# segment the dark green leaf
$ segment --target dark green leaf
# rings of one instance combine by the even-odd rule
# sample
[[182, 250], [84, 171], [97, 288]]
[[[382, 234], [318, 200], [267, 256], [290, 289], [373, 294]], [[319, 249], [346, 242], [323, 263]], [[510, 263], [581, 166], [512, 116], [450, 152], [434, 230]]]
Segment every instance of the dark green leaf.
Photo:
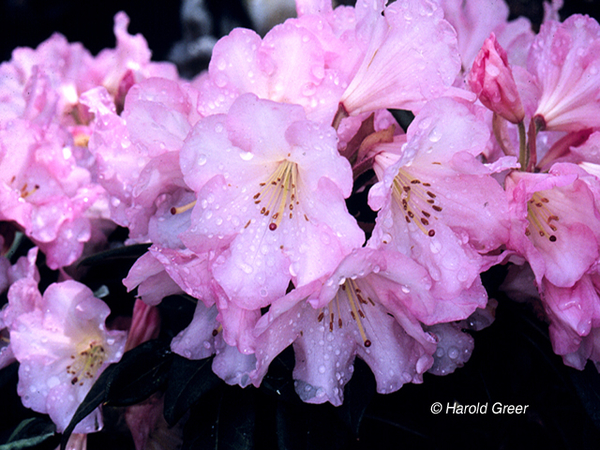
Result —
[[207, 393], [223, 382], [212, 372], [212, 357], [200, 360], [189, 360], [178, 355], [174, 355], [174, 359], [170, 371], [168, 385], [165, 395], [164, 414], [165, 419], [170, 425], [174, 425], [192, 405], [202, 398]]
[[0, 445], [0, 450], [12, 450], [30, 448], [39, 444], [54, 436], [56, 431], [54, 423], [48, 418], [40, 418], [36, 417], [23, 420], [14, 430], [6, 443]]
[[292, 403], [281, 401], [277, 404], [276, 419], [276, 430], [279, 450], [299, 450], [307, 448], [307, 436], [309, 432], [305, 407], [297, 403]]
[[170, 350], [169, 344], [161, 340], [152, 340], [146, 342], [126, 353], [115, 367], [106, 398], [106, 403], [112, 406], [128, 406], [143, 401], [159, 389], [168, 378], [169, 370], [173, 359], [173, 355]]
[[134, 260], [137, 259], [145, 253], [150, 246], [150, 244], [137, 244], [129, 246], [123, 246], [97, 253], [84, 259], [78, 263], [78, 266], [92, 266], [116, 260], [130, 259]]

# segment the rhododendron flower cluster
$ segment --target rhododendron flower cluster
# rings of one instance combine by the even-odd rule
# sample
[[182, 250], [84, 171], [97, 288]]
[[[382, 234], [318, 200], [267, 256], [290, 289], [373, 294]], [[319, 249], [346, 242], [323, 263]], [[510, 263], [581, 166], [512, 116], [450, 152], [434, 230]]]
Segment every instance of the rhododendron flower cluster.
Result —
[[[122, 12], [115, 17], [116, 48], [96, 55], [56, 34], [35, 49], [20, 48], [0, 68], [0, 240], [4, 255], [26, 238], [32, 249], [18, 261], [0, 256], [0, 291], [7, 291], [8, 303], [0, 314], [0, 367], [19, 361], [18, 392], [25, 406], [49, 415], [62, 433], [102, 371], [122, 357], [128, 328], [127, 351], [158, 335], [160, 324], [155, 308], [179, 294], [196, 302], [194, 315], [170, 342], [170, 351], [192, 360], [212, 357], [212, 370], [229, 385], [260, 386], [275, 358], [291, 345], [295, 356], [293, 375], [297, 394], [304, 402], [341, 405], [358, 356], [371, 368], [379, 393], [395, 392], [407, 383], [422, 383], [426, 372], [444, 376], [469, 361], [478, 331], [493, 322], [496, 301], [489, 298], [480, 275], [495, 265], [510, 265], [505, 290], [515, 297], [541, 303], [554, 350], [568, 365], [582, 370], [588, 359], [600, 364], [600, 24], [580, 14], [559, 22], [560, 1], [550, 4], [538, 34], [524, 18], [508, 23], [508, 9], [502, 2], [493, 2], [496, 13], [479, 13], [489, 2], [357, 0], [356, 6], [333, 6], [329, 0], [297, 0], [297, 14], [261, 37], [252, 30], [236, 29], [216, 43], [209, 68], [192, 80], [181, 80], [171, 64], [151, 62], [145, 39], [127, 34], [128, 19]], [[110, 307], [84, 284], [76, 262], [108, 246], [108, 234], [118, 226], [129, 232], [123, 245], [148, 250], [134, 262], [122, 284], [146, 304], [136, 303], [131, 326], [106, 325]], [[50, 269], [59, 269], [58, 281], [39, 291], [38, 251]], [[101, 410], [96, 410], [73, 429], [86, 434], [101, 428]], [[408, 126], [397, 123], [397, 109], [415, 118]], [[130, 423], [140, 423], [139, 413], [131, 412]]]

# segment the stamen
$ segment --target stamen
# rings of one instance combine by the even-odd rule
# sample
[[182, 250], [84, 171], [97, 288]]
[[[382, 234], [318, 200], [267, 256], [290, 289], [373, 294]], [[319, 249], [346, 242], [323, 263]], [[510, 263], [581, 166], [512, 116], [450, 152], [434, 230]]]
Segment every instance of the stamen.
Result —
[[[286, 160], [279, 164], [277, 168], [267, 181], [259, 184], [262, 189], [253, 196], [255, 205], [264, 202], [264, 204], [259, 213], [265, 216], [270, 216], [272, 211], [274, 211], [269, 226], [269, 230], [274, 231], [278, 228], [281, 223], [284, 216], [288, 217], [292, 220], [295, 208], [293, 204], [298, 205], [296, 184], [298, 173], [297, 164]], [[289, 212], [284, 214], [285, 210]]]
[[[557, 231], [558, 229], [554, 222], [559, 222], [559, 217], [551, 212], [547, 205], [551, 202], [547, 197], [541, 197], [538, 193], [534, 193], [529, 201], [527, 205], [529, 224], [534, 227], [540, 237], [546, 237], [551, 242], [556, 242], [557, 238], [553, 233]], [[527, 226], [525, 233], [526, 236], [531, 236], [531, 230]]]
[[400, 169], [394, 180], [392, 193], [396, 202], [405, 213], [404, 215], [405, 219], [408, 224], [413, 223], [425, 234], [431, 237], [435, 236], [435, 230], [430, 229], [433, 220], [437, 220], [435, 213], [442, 211], [442, 207], [436, 204], [438, 196], [430, 189], [426, 190], [425, 188], [431, 188], [431, 184], [418, 179], [414, 179], [405, 171]]
[[187, 211], [193, 208], [195, 205], [197, 201], [195, 200], [188, 204], [177, 207], [172, 207], [170, 210], [171, 214], [174, 215], [182, 213]]
[[40, 187], [38, 184], [34, 185], [33, 189], [27, 191], [28, 185], [26, 182], [23, 187], [20, 189], [21, 193], [20, 198], [25, 199], [36, 192], [36, 191], [40, 189]]
[[76, 384], [83, 385], [85, 378], [92, 379], [103, 362], [106, 357], [105, 351], [102, 345], [92, 341], [86, 348], [77, 355], [71, 355], [72, 363], [66, 367], [66, 370], [69, 375], [73, 375], [70, 383], [74, 385]]

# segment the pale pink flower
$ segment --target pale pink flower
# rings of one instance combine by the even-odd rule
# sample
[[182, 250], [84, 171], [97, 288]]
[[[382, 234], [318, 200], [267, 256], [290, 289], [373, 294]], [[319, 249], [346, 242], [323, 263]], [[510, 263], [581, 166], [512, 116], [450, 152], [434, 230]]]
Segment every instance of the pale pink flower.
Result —
[[183, 291], [174, 280], [173, 281], [166, 271], [164, 266], [154, 257], [152, 253], [147, 252], [135, 261], [123, 283], [129, 292], [137, 287], [137, 296], [150, 306], [158, 305], [163, 299], [168, 296], [182, 293]]
[[257, 338], [256, 348], [257, 370], [251, 374], [255, 385], [259, 385], [272, 360], [292, 343], [297, 360], [293, 373], [297, 393], [302, 400], [311, 403], [329, 402], [335, 405], [342, 404], [344, 386], [352, 376], [354, 360], [357, 355], [370, 366], [377, 382], [377, 391], [381, 393], [394, 392], [407, 382], [421, 383], [424, 372], [431, 367], [436, 346], [436, 337], [424, 331], [418, 316], [429, 316], [428, 311], [445, 307], [429, 291], [432, 283], [425, 269], [400, 253], [361, 248], [348, 255], [325, 282], [316, 281], [296, 289], [272, 304], [268, 312], [259, 321], [256, 328]]
[[508, 60], [506, 52], [499, 44], [493, 32], [489, 38], [485, 40], [482, 48], [476, 58], [467, 80], [470, 87], [477, 94], [480, 101], [489, 109], [515, 124], [523, 121], [525, 113]]
[[509, 59], [511, 63], [523, 62], [530, 44], [534, 37], [529, 20], [524, 18], [519, 18], [508, 23], [509, 11], [508, 5], [503, 1], [469, 0], [442, 0], [440, 4], [444, 11], [444, 17], [456, 30], [463, 71], [466, 72], [472, 65], [482, 45], [491, 32], [495, 33], [501, 45], [509, 51]]
[[497, 262], [496, 256], [485, 256], [503, 245], [508, 238], [508, 206], [502, 188], [492, 176], [494, 171], [515, 166], [514, 157], [504, 161], [497, 167], [486, 167], [476, 158], [486, 147], [489, 137], [489, 130], [478, 113], [481, 109], [449, 99], [440, 99], [428, 103], [408, 129], [406, 140], [397, 138], [394, 143], [377, 145], [372, 152], [380, 152], [375, 157], [374, 169], [380, 180], [369, 192], [369, 205], [379, 213], [369, 246], [393, 249], [411, 257], [427, 268], [435, 283], [434, 292], [441, 297], [458, 299], [462, 294], [467, 297], [457, 301], [457, 306], [464, 301], [473, 308], [462, 317], [447, 318], [442, 322], [466, 317], [477, 306], [483, 306], [488, 299], [479, 280], [479, 274]]
[[[50, 285], [42, 295], [25, 279], [14, 284], [9, 291], [9, 308], [7, 314], [12, 315], [9, 325], [11, 347], [19, 364], [19, 381], [17, 389], [24, 405], [40, 413], [48, 414], [55, 423], [59, 432], [64, 431], [76, 410], [97, 378], [107, 365], [120, 359], [125, 343], [125, 332], [106, 330], [105, 321], [110, 312], [107, 305], [95, 297], [86, 286], [71, 280]], [[77, 425], [74, 432], [85, 433], [98, 431], [102, 424], [101, 413], [97, 410]], [[24, 294], [28, 295], [33, 306], [30, 310], [17, 313], [13, 308], [20, 309]], [[27, 286], [20, 286], [27, 281]]]
[[140, 35], [132, 36], [127, 33], [129, 19], [125, 13], [121, 12], [115, 16], [114, 32], [117, 39], [116, 49], [104, 49], [97, 57], [93, 57], [80, 43], [69, 43], [64, 36], [57, 33], [34, 49], [26, 48], [17, 48], [13, 52], [11, 61], [1, 64], [0, 73], [0, 122], [19, 117], [35, 120], [55, 121], [70, 126], [78, 122], [85, 123], [91, 118], [85, 109], [78, 104], [79, 96], [89, 89], [99, 86], [105, 86], [111, 94], [113, 101], [121, 107], [125, 94], [133, 84], [149, 77], [156, 76], [177, 80], [177, 72], [174, 65], [169, 63], [156, 63], [150, 61], [151, 53], [144, 38]]
[[346, 209], [344, 199], [350, 195], [353, 175], [348, 161], [338, 155], [334, 130], [330, 127], [306, 120], [305, 112], [300, 106], [274, 103], [247, 93], [236, 100], [226, 115], [215, 115], [200, 120], [188, 137], [181, 151], [181, 165], [186, 183], [197, 193], [198, 201], [192, 212], [191, 226], [181, 237], [186, 246], [199, 255], [209, 251], [218, 252], [210, 271], [231, 300], [243, 308], [251, 310], [265, 305], [284, 294], [291, 279], [298, 286], [318, 278], [332, 269], [349, 252], [363, 243], [364, 235]]
[[[330, 122], [335, 114], [342, 91], [339, 78], [334, 82], [336, 74], [327, 69], [326, 52], [317, 36], [301, 22], [290, 20], [275, 27], [262, 39], [254, 31], [245, 29], [235, 29], [227, 36], [219, 40], [214, 47], [207, 78], [197, 80], [194, 85], [201, 89], [203, 94], [199, 110], [205, 115], [220, 113], [225, 113], [236, 98], [245, 93], [253, 93], [261, 98], [275, 101], [302, 105], [311, 120]], [[330, 27], [324, 23], [325, 31]]]
[[[116, 49], [105, 49], [98, 54], [94, 61], [93, 72], [102, 78], [102, 82], [96, 85], [105, 87], [118, 102], [122, 100], [128, 89], [121, 91], [122, 96], [119, 100], [119, 89], [126, 83], [128, 88], [144, 79], [155, 77], [159, 77], [174, 80], [178, 79], [176, 67], [170, 62], [151, 62], [151, 52], [144, 37], [140, 34], [133, 36], [128, 33], [129, 17], [123, 12], [118, 12], [114, 18], [114, 33], [117, 40]], [[127, 80], [128, 76], [132, 78]]]
[[573, 15], [562, 23], [551, 21], [543, 24], [532, 46], [528, 60], [528, 70], [537, 77], [542, 92], [540, 101], [535, 115], [542, 117], [545, 130], [574, 131], [588, 127], [598, 127], [600, 114], [600, 25], [593, 19], [586, 16]]
[[178, 202], [190, 203], [191, 193], [184, 183], [179, 164], [179, 149], [192, 126], [199, 117], [195, 109], [198, 93], [186, 84], [160, 78], [151, 78], [132, 87], [128, 93], [122, 114], [118, 116], [108, 93], [102, 87], [84, 93], [81, 100], [95, 114], [94, 130], [89, 143], [89, 149], [96, 158], [99, 179], [110, 195], [111, 218], [117, 223], [129, 228], [131, 242], [147, 241], [151, 218], [155, 216], [170, 222], [170, 227], [174, 229], [173, 222], [180, 222], [184, 216], [176, 216], [169, 213], [172, 207], [180, 206]]
[[[227, 344], [227, 328], [235, 328], [230, 321], [229, 325], [222, 325], [223, 320], [218, 311], [216, 306], [207, 307], [202, 302], [198, 302], [192, 321], [189, 326], [178, 334], [171, 343], [171, 347], [174, 352], [189, 359], [203, 359], [215, 355], [212, 364], [213, 372], [228, 384], [233, 385], [237, 384], [244, 388], [250, 384], [250, 372], [256, 368], [256, 359], [254, 354], [250, 353], [251, 348], [247, 347], [245, 352], [240, 351], [235, 345]], [[253, 327], [260, 314], [259, 310], [250, 313], [251, 326]], [[235, 305], [231, 304], [229, 308], [234, 309]], [[244, 328], [251, 330], [250, 325]], [[243, 341], [240, 346], [244, 347]]]
[[452, 84], [460, 69], [460, 59], [457, 46], [456, 34], [448, 22], [443, 19], [443, 11], [435, 2], [427, 0], [411, 0], [400, 2], [395, 2], [383, 8], [383, 2], [375, 2], [374, 7], [370, 7], [372, 2], [358, 2], [357, 9], [361, 6], [366, 10], [367, 24], [363, 25], [369, 30], [368, 43], [361, 63], [339, 101], [347, 113], [354, 114], [384, 108], [406, 109], [416, 111], [422, 108], [426, 101], [444, 95]]
[[446, 375], [454, 372], [457, 368], [461, 367], [469, 360], [474, 348], [474, 339], [470, 334], [463, 332], [460, 326], [455, 323], [442, 323], [424, 328], [436, 337], [437, 343], [436, 351], [433, 355], [434, 361], [428, 372], [437, 375]]
[[17, 315], [31, 311], [34, 306], [35, 296], [33, 293], [37, 291], [37, 284], [40, 279], [39, 273], [36, 266], [36, 261], [38, 250], [35, 246], [34, 248], [30, 249], [26, 257], [21, 257], [15, 265], [11, 266], [9, 261], [3, 257], [0, 258], [0, 294], [6, 289], [19, 281], [19, 292], [22, 297], [16, 305], [11, 306], [10, 310], [7, 308], [0, 309], [0, 369], [16, 361], [11, 347], [8, 326]]

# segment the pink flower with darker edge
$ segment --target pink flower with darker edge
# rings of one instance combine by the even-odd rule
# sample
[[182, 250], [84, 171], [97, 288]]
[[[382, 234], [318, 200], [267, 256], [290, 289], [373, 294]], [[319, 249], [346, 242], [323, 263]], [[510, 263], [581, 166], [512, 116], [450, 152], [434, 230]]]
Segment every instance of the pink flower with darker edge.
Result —
[[574, 164], [566, 163], [556, 163], [547, 174], [537, 173], [512, 172], [506, 179], [506, 191], [510, 207], [511, 231], [507, 247], [527, 259], [535, 275], [536, 282], [539, 287], [544, 279], [558, 287], [570, 288], [595, 264], [600, 254], [600, 214], [594, 192], [599, 192], [597, 179]]

